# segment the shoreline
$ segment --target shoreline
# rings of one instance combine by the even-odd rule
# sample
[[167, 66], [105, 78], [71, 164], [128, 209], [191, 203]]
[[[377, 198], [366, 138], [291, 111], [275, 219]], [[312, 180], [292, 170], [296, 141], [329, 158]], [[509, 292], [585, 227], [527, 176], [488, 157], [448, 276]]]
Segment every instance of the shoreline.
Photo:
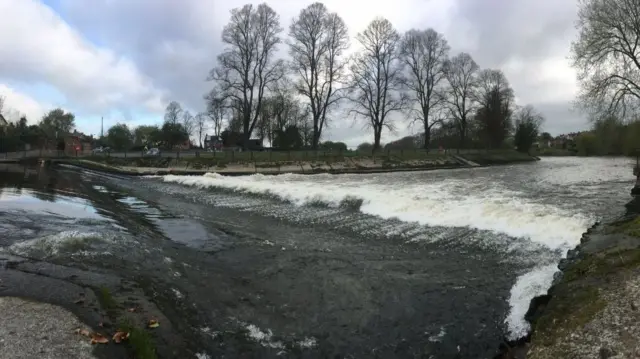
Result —
[[569, 357], [590, 357], [611, 358], [621, 354], [625, 357], [632, 357], [640, 354], [640, 347], [637, 343], [632, 345], [624, 338], [635, 337], [640, 333], [640, 327], [634, 319], [638, 313], [640, 302], [637, 298], [640, 293], [640, 285], [636, 279], [640, 273], [640, 198], [635, 198], [626, 204], [626, 214], [608, 223], [597, 222], [585, 231], [576, 247], [568, 251], [566, 257], [559, 262], [552, 284], [545, 294], [533, 298], [524, 319], [532, 326], [527, 336], [511, 341], [505, 340], [494, 359], [519, 359], [524, 358], [545, 359]]
[[524, 154], [501, 156], [486, 154], [473, 156], [467, 155], [448, 155], [438, 159], [397, 161], [391, 164], [387, 162], [373, 162], [369, 159], [351, 159], [340, 162], [328, 163], [308, 162], [264, 163], [235, 163], [220, 167], [215, 166], [203, 168], [195, 168], [189, 169], [190, 162], [178, 164], [174, 167], [142, 166], [132, 163], [128, 165], [116, 165], [85, 159], [68, 158], [60, 159], [19, 159], [0, 161], [0, 163], [16, 163], [46, 166], [53, 165], [68, 165], [115, 175], [136, 176], [175, 175], [189, 175], [196, 176], [208, 173], [216, 173], [223, 176], [247, 176], [257, 174], [268, 175], [291, 174], [372, 174], [396, 172], [406, 172], [485, 167], [540, 161], [539, 157]]

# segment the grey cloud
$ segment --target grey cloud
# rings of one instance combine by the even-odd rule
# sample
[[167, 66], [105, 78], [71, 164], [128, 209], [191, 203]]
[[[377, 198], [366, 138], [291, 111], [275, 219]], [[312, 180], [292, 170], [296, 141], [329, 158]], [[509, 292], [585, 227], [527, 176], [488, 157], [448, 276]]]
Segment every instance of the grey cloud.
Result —
[[529, 61], [539, 61], [549, 56], [568, 51], [567, 42], [574, 36], [574, 23], [576, 16], [576, 4], [572, 1], [540, 0], [458, 0], [456, 15], [469, 26], [471, 31], [475, 36], [473, 44], [459, 44], [465, 48], [470, 48], [476, 61], [483, 67], [499, 67], [512, 58], [525, 58]]
[[583, 115], [573, 108], [571, 104], [557, 103], [532, 103], [540, 112], [544, 114], [545, 120], [542, 127], [542, 130], [550, 133], [555, 136], [561, 134], [584, 130], [590, 126], [587, 119]]
[[[134, 60], [140, 70], [152, 80], [155, 86], [169, 92], [171, 97], [196, 112], [204, 107], [202, 96], [213, 85], [205, 80], [210, 69], [215, 63], [215, 56], [221, 51], [220, 34], [223, 26], [227, 23], [230, 9], [242, 5], [248, 1], [186, 0], [181, 1], [165, 0], [95, 0], [90, 2], [83, 0], [62, 0], [65, 19], [85, 33], [91, 39], [110, 47]], [[501, 68], [512, 60], [525, 61], [525, 68], [521, 71], [509, 73], [510, 80], [519, 96], [526, 102], [532, 102], [547, 118], [547, 129], [551, 132], [572, 131], [586, 126], [579, 113], [572, 112], [568, 103], [536, 102], [536, 97], [554, 83], [535, 84], [527, 68], [547, 58], [568, 55], [568, 43], [574, 37], [575, 1], [533, 0], [452, 0], [456, 5], [448, 26], [439, 28], [450, 41], [454, 51], [469, 51], [482, 67]], [[354, 145], [369, 137], [361, 123], [337, 114], [332, 126], [325, 132], [331, 139], [342, 140]], [[309, 2], [283, 2], [273, 1], [269, 3], [279, 12], [285, 32], [289, 21]], [[406, 8], [407, 17], [412, 25], [425, 27], [436, 26], [427, 19], [422, 23], [414, 21], [412, 9]], [[406, 128], [393, 135], [387, 133], [384, 142], [416, 131]], [[397, 23], [398, 28], [404, 30], [405, 23]]]

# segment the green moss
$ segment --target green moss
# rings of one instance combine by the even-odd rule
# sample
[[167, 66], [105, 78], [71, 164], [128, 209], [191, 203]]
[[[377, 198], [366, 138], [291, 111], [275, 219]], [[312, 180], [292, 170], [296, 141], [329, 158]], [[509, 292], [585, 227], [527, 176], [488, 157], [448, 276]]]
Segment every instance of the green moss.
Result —
[[610, 233], [621, 233], [640, 238], [640, 216], [639, 216], [631, 220], [620, 222], [612, 226], [611, 225]]
[[100, 303], [102, 308], [111, 316], [115, 316], [115, 313], [118, 308], [118, 304], [112, 295], [109, 289], [105, 287], [99, 287], [96, 293], [98, 300]]
[[627, 250], [618, 250], [594, 254], [582, 259], [569, 267], [564, 273], [563, 281], [569, 282], [589, 276], [594, 277], [601, 277], [626, 269], [631, 269], [640, 265], [640, 249], [629, 249]]
[[594, 287], [586, 286], [581, 288], [567, 288], [562, 297], [555, 296], [549, 305], [545, 310], [544, 315], [536, 321], [533, 341], [538, 344], [547, 345], [553, 345], [558, 340], [569, 335], [577, 329], [590, 322], [596, 314], [602, 311], [606, 305], [605, 301], [600, 298], [598, 289]]
[[132, 350], [136, 359], [156, 359], [157, 357], [155, 345], [150, 333], [145, 329], [135, 326], [131, 321], [124, 319], [118, 323], [118, 330], [126, 332], [130, 334], [126, 343]]

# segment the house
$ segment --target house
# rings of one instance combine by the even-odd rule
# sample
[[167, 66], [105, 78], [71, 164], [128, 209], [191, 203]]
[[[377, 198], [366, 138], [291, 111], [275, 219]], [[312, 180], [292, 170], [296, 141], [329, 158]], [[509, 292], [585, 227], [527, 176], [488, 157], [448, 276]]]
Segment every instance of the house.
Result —
[[91, 152], [92, 148], [92, 144], [94, 141], [92, 136], [88, 136], [78, 131], [74, 130], [74, 132], [64, 136], [65, 151], [72, 154], [79, 153], [87, 153]]
[[218, 136], [206, 135], [205, 139], [204, 140], [204, 148], [207, 150], [213, 150], [217, 151], [222, 150], [223, 146], [223, 141], [222, 137]]
[[0, 113], [0, 127], [3, 127], [8, 125], [8, 123], [4, 116]]

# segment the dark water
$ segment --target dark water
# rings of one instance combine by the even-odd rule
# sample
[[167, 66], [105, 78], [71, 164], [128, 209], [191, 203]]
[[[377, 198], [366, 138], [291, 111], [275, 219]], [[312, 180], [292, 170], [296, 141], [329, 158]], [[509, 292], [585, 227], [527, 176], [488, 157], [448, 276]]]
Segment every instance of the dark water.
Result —
[[[620, 215], [632, 184], [629, 161], [605, 159], [552, 159], [533, 164], [480, 169], [356, 176], [253, 176], [245, 178], [200, 177], [130, 178], [106, 176], [70, 168], [27, 168], [0, 164], [0, 245], [3, 253], [85, 270], [96, 275], [95, 280], [117, 277], [132, 283], [169, 318], [172, 334], [180, 337], [180, 357], [221, 357], [484, 358], [492, 356], [504, 335], [519, 336], [528, 329], [522, 319], [530, 298], [547, 289], [559, 258], [579, 241], [580, 233], [596, 220]], [[114, 296], [126, 298], [128, 288], [113, 286]]]

